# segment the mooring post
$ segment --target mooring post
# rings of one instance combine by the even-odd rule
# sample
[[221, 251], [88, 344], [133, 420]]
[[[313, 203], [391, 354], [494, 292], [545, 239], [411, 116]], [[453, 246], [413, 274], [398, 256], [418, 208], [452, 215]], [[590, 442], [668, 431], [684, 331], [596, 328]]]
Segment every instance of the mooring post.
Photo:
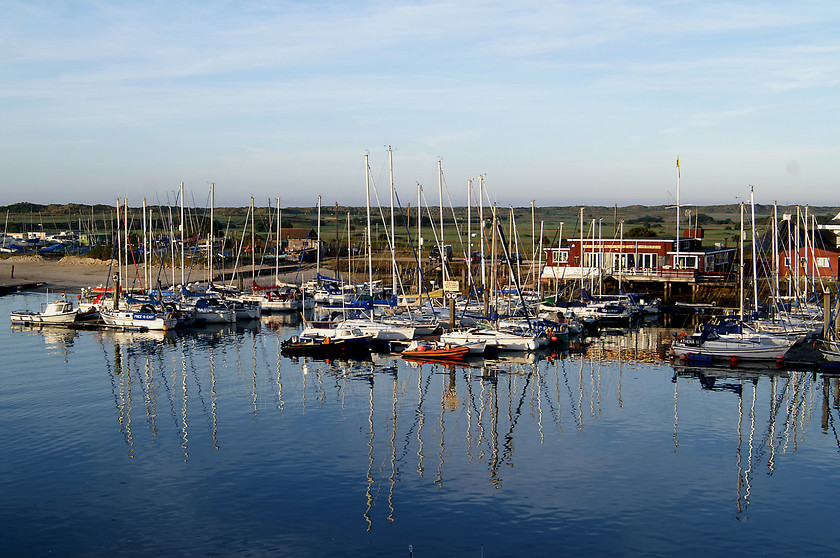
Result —
[[10, 278], [14, 279], [14, 265], [11, 265], [10, 276]]

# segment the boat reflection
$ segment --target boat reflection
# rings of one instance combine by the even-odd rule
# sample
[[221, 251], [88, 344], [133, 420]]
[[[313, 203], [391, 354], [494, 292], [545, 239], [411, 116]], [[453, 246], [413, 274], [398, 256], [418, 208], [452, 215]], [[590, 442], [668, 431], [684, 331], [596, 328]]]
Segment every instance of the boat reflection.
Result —
[[48, 351], [61, 354], [65, 363], [69, 363], [69, 356], [73, 345], [79, 335], [79, 331], [72, 328], [52, 325], [46, 327], [42, 327], [27, 325], [23, 326], [19, 325], [12, 325], [11, 330], [21, 334], [42, 336], [45, 346]]
[[[328, 360], [281, 356], [280, 343], [289, 333], [255, 320], [253, 326], [224, 325], [198, 332], [91, 332], [99, 343], [111, 383], [117, 426], [130, 458], [155, 446], [179, 450], [186, 461], [195, 450], [216, 450], [225, 445], [219, 429], [237, 408], [254, 419], [266, 413], [291, 426], [330, 413], [362, 436], [339, 440], [343, 451], [365, 459], [358, 466], [361, 522], [370, 530], [378, 523], [398, 520], [400, 479], [409, 475], [443, 494], [466, 469], [473, 469], [487, 488], [501, 489], [521, 461], [533, 458], [525, 449], [545, 444], [562, 445], [599, 421], [630, 408], [647, 405], [644, 380], [624, 372], [643, 367], [655, 374], [673, 375], [674, 395], [673, 451], [679, 451], [679, 394], [696, 386], [721, 399], [734, 395], [732, 411], [737, 413], [737, 436], [734, 447], [738, 518], [746, 518], [755, 471], [765, 469], [772, 474], [780, 455], [794, 453], [804, 437], [817, 401], [823, 399], [823, 430], [833, 432], [840, 391], [837, 379], [823, 378], [822, 391], [815, 374], [766, 368], [705, 368], [672, 366], [663, 359], [662, 346], [671, 334], [662, 328], [647, 328], [590, 339], [585, 353], [564, 351], [502, 354], [501, 358], [468, 358], [461, 362], [404, 361], [398, 353], [372, 353], [369, 358]], [[220, 400], [226, 400], [227, 416], [220, 413]]]
[[840, 402], [840, 386], [836, 378], [823, 376], [821, 383], [814, 372], [780, 370], [772, 364], [756, 363], [749, 367], [727, 368], [721, 367], [674, 366], [674, 441], [675, 453], [679, 447], [679, 386], [686, 383], [699, 385], [702, 390], [736, 395], [737, 413], [736, 438], [734, 451], [737, 480], [736, 518], [746, 520], [750, 502], [752, 481], [756, 472], [765, 471], [769, 476], [775, 472], [778, 458], [796, 452], [806, 436], [816, 401], [822, 400], [821, 426], [824, 432], [830, 430], [838, 440], [831, 409], [836, 411]]

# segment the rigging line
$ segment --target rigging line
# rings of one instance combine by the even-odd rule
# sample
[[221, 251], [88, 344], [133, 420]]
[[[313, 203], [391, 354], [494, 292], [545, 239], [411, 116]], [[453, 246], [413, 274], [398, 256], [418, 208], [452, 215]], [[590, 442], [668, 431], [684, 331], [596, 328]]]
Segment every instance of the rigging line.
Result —
[[[467, 259], [469, 255], [464, 245], [462, 234], [458, 222], [452, 200], [451, 193], [449, 192], [445, 177], [445, 176], [441, 170], [441, 181], [446, 192], [448, 202], [456, 232], [462, 251]], [[468, 243], [469, 245], [469, 238]]]
[[[513, 277], [516, 289], [520, 299], [520, 301], [525, 312], [525, 317], [529, 327], [529, 329], [533, 334], [534, 330], [527, 307], [525, 303], [521, 288], [516, 277]], [[500, 237], [502, 246], [508, 266], [512, 274], [512, 269], [509, 252], [507, 246], [506, 240], [500, 223], [496, 222], [497, 230]]]
[[[391, 254], [391, 266], [393, 270], [396, 265], [396, 259], [394, 239], [394, 231], [389, 231], [389, 230], [381, 204], [375, 182], [371, 176], [371, 184], [376, 200], [377, 207], [379, 212], [388, 243], [389, 250]], [[400, 284], [400, 289], [403, 294], [405, 294], [401, 279], [398, 275], [398, 280]], [[396, 293], [392, 293], [392, 296], [396, 296]], [[394, 190], [395, 198], [396, 196], [396, 190]]]
[[[432, 216], [430, 211], [428, 202], [425, 195], [425, 191], [421, 190], [422, 199], [425, 204], [427, 214], [434, 237], [435, 243], [438, 247], [442, 247], [442, 237], [439, 240], [437, 230], [435, 227], [435, 222]], [[445, 262], [443, 255], [443, 251], [439, 249], [441, 261], [441, 266], [446, 267], [448, 262]]]
[[245, 230], [247, 227], [248, 220], [251, 214], [251, 207], [249, 204], [248, 210], [246, 214], [245, 221], [245, 228], [243, 228], [243, 233], [237, 253], [234, 265], [234, 271], [231, 277], [229, 287], [232, 288], [234, 279], [238, 276], [238, 267], [243, 248], [245, 237]]
[[[298, 267], [295, 276], [294, 283], [297, 284], [300, 277], [303, 262], [305, 254], [305, 250], [302, 250], [300, 256], [298, 260]], [[313, 209], [313, 214], [310, 220], [309, 225], [309, 230], [311, 230], [313, 222], [317, 219], [318, 204], [316, 204]], [[320, 251], [320, 238], [316, 239], [317, 244], [316, 246], [316, 250]], [[269, 218], [269, 230], [271, 230], [271, 226], [270, 215]], [[279, 246], [277, 249], [277, 255], [279, 258]], [[261, 266], [262, 268], [262, 261]]]
[[[566, 271], [568, 267], [568, 258], [566, 264], [563, 268], [560, 280], [555, 280], [555, 293], [554, 291], [555, 306], [560, 296], [560, 286], [565, 279]], [[576, 214], [575, 221], [575, 228], [569, 237], [570, 238], [577, 236], [579, 232], [578, 227], [582, 227], [581, 217]], [[554, 246], [554, 242], [557, 241], [561, 231], [562, 223], [561, 221], [561, 225], [557, 227], [551, 246]], [[560, 238], [558, 245], [558, 255], [561, 248], [560, 243], [562, 243], [562, 238]], [[571, 299], [573, 288], [570, 290], [570, 294], [569, 298]], [[569, 243], [570, 249], [571, 247], [571, 243]], [[581, 252], [581, 259], [582, 257], [582, 250]], [[581, 261], [581, 268], [582, 266], [582, 259]], [[571, 250], [569, 250], [570, 255]]]
[[[196, 205], [195, 202], [194, 193], [191, 192], [194, 207], [188, 208], [189, 220], [194, 227], [196, 240], [196, 245], [202, 233], [206, 220], [210, 220], [207, 214], [207, 209], [209, 205], [210, 197], [209, 190], [207, 196], [207, 201], [204, 208], [204, 212], [201, 218], [193, 215], [193, 209]], [[187, 282], [188, 284], [195, 262], [195, 256], [190, 261], [189, 271], [187, 275]], [[194, 249], [198, 246], [193, 246], [193, 257], [196, 253]]]
[[[409, 226], [409, 220], [410, 216], [406, 217], [405, 212], [401, 204], [398, 194], [395, 189], [395, 200], [403, 218], [403, 223], [406, 230], [408, 242], [412, 252], [412, 254], [417, 265], [417, 270], [420, 280], [419, 282], [422, 286], [422, 290], [427, 296], [430, 308], [434, 316], [438, 315], [433, 305], [424, 281], [423, 277], [422, 262], [420, 262], [419, 255], [411, 238]], [[402, 277], [400, 276], [399, 278], [401, 290], [403, 288], [402, 283]], [[422, 297], [420, 292], [418, 292], [422, 306]]]

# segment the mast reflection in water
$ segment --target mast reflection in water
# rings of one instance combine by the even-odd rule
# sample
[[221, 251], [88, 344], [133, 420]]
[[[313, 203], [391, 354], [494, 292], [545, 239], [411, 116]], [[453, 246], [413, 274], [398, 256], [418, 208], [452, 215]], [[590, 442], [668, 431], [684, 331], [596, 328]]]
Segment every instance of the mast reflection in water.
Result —
[[[323, 361], [282, 357], [279, 342], [295, 333], [297, 325], [268, 320], [186, 332], [142, 333], [7, 328], [0, 333], [4, 369], [0, 392], [0, 456], [4, 475], [2, 512], [10, 554], [205, 553], [400, 555], [411, 545], [416, 555], [528, 555], [589, 554], [671, 555], [686, 552], [756, 554], [828, 553], [837, 548], [830, 529], [838, 483], [838, 379], [808, 372], [769, 369], [677, 368], [660, 358], [670, 332], [651, 328], [593, 339], [585, 352], [555, 356], [524, 354], [457, 365], [408, 363], [396, 355], [373, 355], [370, 361]], [[18, 295], [1, 306], [20, 306]]]

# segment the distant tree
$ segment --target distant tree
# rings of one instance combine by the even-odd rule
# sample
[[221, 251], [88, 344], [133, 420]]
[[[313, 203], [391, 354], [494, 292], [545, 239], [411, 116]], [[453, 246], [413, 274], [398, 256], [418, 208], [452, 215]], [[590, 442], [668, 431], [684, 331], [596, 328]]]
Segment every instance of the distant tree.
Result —
[[654, 230], [646, 226], [637, 226], [628, 230], [625, 236], [629, 238], [654, 238], [658, 237], [658, 233]]
[[662, 217], [650, 216], [639, 217], [630, 219], [625, 221], [626, 224], [642, 224], [649, 227], [653, 223], [663, 223], [664, 221]]

